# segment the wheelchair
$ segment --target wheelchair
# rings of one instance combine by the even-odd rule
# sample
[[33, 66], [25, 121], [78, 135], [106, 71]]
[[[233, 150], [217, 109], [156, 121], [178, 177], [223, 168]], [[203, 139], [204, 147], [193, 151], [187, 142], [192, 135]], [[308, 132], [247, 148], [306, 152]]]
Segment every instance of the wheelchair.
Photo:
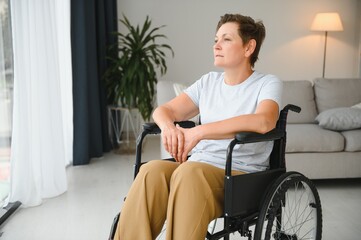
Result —
[[[286, 138], [286, 126], [288, 111], [300, 112], [302, 108], [288, 103], [281, 111], [276, 128], [265, 134], [246, 132], [238, 133], [227, 147], [224, 188], [225, 188], [223, 222], [223, 229], [215, 231], [214, 226], [208, 228], [206, 239], [211, 240], [223, 239], [229, 240], [231, 235], [236, 234], [249, 239], [262, 240], [296, 240], [307, 239], [320, 240], [322, 236], [322, 212], [320, 199], [316, 188], [310, 179], [298, 172], [286, 172], [285, 154]], [[238, 144], [248, 144], [263, 141], [275, 141], [270, 157], [270, 166], [267, 170], [258, 172], [232, 176], [232, 156], [233, 148]], [[136, 154], [134, 169], [134, 179], [143, 163], [141, 157], [143, 139], [149, 134], [159, 134], [160, 130], [155, 123], [146, 123], [143, 127], [143, 131], [137, 139]], [[109, 240], [113, 239], [117, 225], [119, 214], [114, 219], [110, 233]], [[194, 122], [185, 121], [178, 123], [185, 128], [194, 127]]]

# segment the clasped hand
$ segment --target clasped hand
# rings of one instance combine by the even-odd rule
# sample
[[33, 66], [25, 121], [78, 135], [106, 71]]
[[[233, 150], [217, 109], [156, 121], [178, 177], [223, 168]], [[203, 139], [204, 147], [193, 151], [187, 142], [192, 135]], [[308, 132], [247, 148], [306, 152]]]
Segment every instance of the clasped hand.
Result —
[[178, 125], [167, 126], [162, 130], [161, 134], [163, 145], [166, 151], [168, 151], [173, 158], [178, 162], [182, 163], [187, 161], [187, 157], [189, 153], [195, 146], [200, 140], [196, 136], [196, 131], [197, 131], [196, 127], [192, 128], [183, 128]]

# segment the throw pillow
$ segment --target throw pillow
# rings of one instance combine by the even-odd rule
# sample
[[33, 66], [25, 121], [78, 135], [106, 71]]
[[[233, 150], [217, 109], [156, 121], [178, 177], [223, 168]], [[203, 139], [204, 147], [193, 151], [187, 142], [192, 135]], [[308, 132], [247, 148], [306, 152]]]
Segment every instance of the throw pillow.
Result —
[[361, 109], [361, 103], [359, 103], [357, 104], [352, 106], [351, 108], [356, 108]]
[[320, 126], [326, 129], [340, 131], [349, 130], [354, 129], [361, 128], [361, 109], [355, 108], [345, 107], [341, 107], [343, 108], [335, 108], [324, 111], [319, 114], [316, 118]]

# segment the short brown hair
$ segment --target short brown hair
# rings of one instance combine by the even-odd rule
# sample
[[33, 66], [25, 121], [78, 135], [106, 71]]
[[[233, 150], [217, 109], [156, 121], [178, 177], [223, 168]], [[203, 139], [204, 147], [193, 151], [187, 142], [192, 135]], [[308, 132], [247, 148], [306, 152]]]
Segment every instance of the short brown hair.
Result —
[[219, 21], [217, 26], [216, 31], [224, 24], [228, 22], [233, 22], [239, 24], [239, 32], [238, 30], [239, 35], [242, 39], [243, 43], [246, 44], [253, 38], [256, 42], [256, 46], [254, 51], [250, 59], [251, 66], [254, 67], [255, 62], [258, 60], [258, 55], [262, 44], [265, 38], [266, 33], [265, 28], [262, 21], [256, 21], [252, 18], [248, 16], [244, 16], [239, 14], [224, 14]]

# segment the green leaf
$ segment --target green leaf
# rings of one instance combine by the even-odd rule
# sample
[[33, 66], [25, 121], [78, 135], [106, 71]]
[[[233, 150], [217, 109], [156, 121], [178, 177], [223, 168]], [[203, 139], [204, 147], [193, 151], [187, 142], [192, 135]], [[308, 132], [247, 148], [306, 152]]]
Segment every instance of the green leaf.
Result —
[[107, 56], [110, 65], [103, 76], [107, 90], [107, 96], [110, 102], [116, 103], [119, 102], [126, 107], [137, 107], [140, 113], [145, 120], [149, 120], [152, 112], [155, 92], [155, 88], [157, 81], [157, 68], [162, 76], [167, 72], [166, 57], [165, 49], [170, 52], [173, 58], [175, 53], [169, 44], [157, 44], [158, 39], [167, 39], [164, 34], [158, 33], [165, 25], [152, 28], [152, 22], [148, 15], [142, 25], [132, 25], [127, 17], [123, 13], [123, 17], [120, 21], [126, 28], [127, 32], [123, 33], [119, 32], [114, 33], [118, 38], [118, 45], [109, 46], [109, 56]]

